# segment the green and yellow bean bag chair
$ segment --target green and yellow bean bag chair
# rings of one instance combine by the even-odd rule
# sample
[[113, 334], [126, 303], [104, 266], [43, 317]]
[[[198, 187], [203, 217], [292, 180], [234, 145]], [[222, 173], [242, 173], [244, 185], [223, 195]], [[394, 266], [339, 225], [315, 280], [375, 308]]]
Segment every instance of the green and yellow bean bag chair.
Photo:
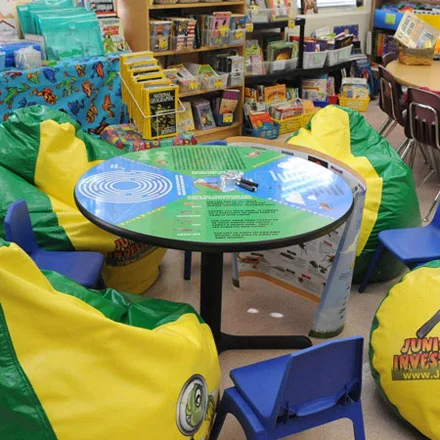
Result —
[[88, 250], [101, 252], [107, 257], [103, 273], [107, 286], [135, 293], [142, 293], [155, 281], [159, 273], [159, 265], [165, 253], [163, 249], [121, 238], [104, 231], [87, 220], [78, 210], [74, 201], [74, 186], [81, 175], [99, 162], [114, 157], [123, 153], [105, 142], [97, 139], [82, 131], [77, 123], [66, 114], [43, 106], [36, 106], [18, 110], [10, 115], [8, 120], [0, 124], [0, 186], [1, 190], [0, 207], [0, 236], [4, 238], [3, 220], [10, 203], [18, 199], [24, 199], [28, 204], [33, 225], [39, 245], [50, 250]]
[[110, 289], [99, 291], [85, 288], [54, 272], [40, 271], [27, 254], [16, 245], [2, 242], [0, 246], [0, 273], [2, 287], [0, 291], [0, 439], [5, 440], [140, 440], [151, 439], [182, 440], [186, 439], [207, 440], [217, 402], [220, 377], [218, 356], [210, 329], [189, 305], [147, 298]]
[[[305, 129], [301, 129], [288, 139], [288, 143], [311, 148], [329, 155], [345, 163], [363, 176], [367, 183], [367, 189], [353, 278], [353, 283], [360, 283], [377, 248], [379, 231], [389, 229], [415, 227], [420, 226], [421, 218], [417, 196], [411, 171], [385, 139], [372, 128], [361, 114], [353, 110], [336, 106], [328, 106], [317, 113]], [[384, 253], [376, 267], [371, 279], [373, 281], [385, 281], [398, 275], [405, 267], [389, 253]]]
[[429, 439], [440, 440], [440, 402], [437, 398], [440, 387], [440, 259], [420, 267], [404, 275], [400, 282], [392, 287], [377, 310], [371, 330], [370, 345], [370, 363], [373, 376], [384, 397], [396, 412]]

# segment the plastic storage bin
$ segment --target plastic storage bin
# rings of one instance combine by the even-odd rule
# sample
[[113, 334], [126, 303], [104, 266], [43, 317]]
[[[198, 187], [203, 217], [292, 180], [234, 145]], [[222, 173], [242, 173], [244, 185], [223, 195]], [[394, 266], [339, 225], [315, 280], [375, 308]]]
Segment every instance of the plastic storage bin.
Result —
[[303, 68], [306, 69], [315, 69], [324, 67], [326, 61], [327, 55], [327, 51], [324, 51], [320, 52], [304, 52], [303, 57]]
[[298, 58], [294, 58], [294, 59], [283, 60], [279, 60], [275, 61], [269, 63], [269, 69], [268, 73], [275, 73], [283, 71], [291, 71], [296, 69], [298, 64]]
[[328, 50], [326, 64], [329, 66], [337, 65], [338, 64], [343, 63], [349, 60], [351, 53], [352, 49], [352, 45], [349, 45], [349, 46], [338, 49], [330, 50]]
[[200, 84], [202, 89], [208, 90], [223, 89], [227, 87], [229, 73], [224, 73], [226, 74], [219, 74], [216, 76], [209, 76], [211, 77], [203, 76], [199, 76], [199, 82]]
[[290, 132], [294, 132], [307, 125], [311, 118], [314, 113], [304, 113], [303, 115], [295, 116], [281, 120], [277, 120], [273, 118], [272, 119], [276, 126], [279, 126], [279, 134], [282, 134]]
[[366, 112], [368, 108], [368, 105], [370, 101], [370, 98], [363, 99], [357, 98], [347, 98], [340, 96], [339, 97], [339, 105], [343, 107], [352, 108], [350, 109], [356, 110], [360, 112]]

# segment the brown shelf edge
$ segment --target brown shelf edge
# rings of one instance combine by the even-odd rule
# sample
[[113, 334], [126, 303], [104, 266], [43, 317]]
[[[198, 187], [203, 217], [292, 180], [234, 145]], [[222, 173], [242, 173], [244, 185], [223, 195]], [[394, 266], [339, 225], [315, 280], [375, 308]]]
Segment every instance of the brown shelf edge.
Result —
[[203, 47], [195, 49], [193, 49], [185, 51], [175, 51], [173, 50], [161, 52], [152, 52], [155, 57], [174, 55], [176, 55], [189, 54], [199, 52], [213, 51], [232, 48], [236, 48], [243, 47], [243, 42], [242, 44], [224, 45], [225, 46], [213, 47]]
[[196, 8], [210, 7], [223, 6], [244, 5], [244, 2], [240, 1], [226, 1], [222, 2], [196, 2], [186, 3], [160, 4], [156, 4], [149, 6], [150, 11], [151, 10], [173, 9]]
[[201, 95], [209, 93], [218, 92], [230, 89], [241, 88], [244, 86], [242, 85], [237, 85], [235, 86], [228, 86], [223, 88], [213, 89], [209, 89], [199, 90], [192, 92], [187, 92], [179, 93], [179, 98], [182, 98], [194, 96]]

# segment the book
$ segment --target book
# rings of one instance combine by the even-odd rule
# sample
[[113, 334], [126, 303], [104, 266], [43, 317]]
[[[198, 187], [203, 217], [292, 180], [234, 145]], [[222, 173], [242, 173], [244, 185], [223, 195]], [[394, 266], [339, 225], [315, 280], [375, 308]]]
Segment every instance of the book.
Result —
[[91, 10], [95, 12], [99, 16], [111, 16], [116, 17], [116, 11], [115, 2], [112, 0], [84, 0], [84, 6], [87, 10]]
[[220, 99], [219, 114], [234, 113], [239, 101], [240, 97], [240, 90], [228, 89], [229, 90], [224, 90]]
[[194, 131], [195, 127], [193, 115], [191, 106], [191, 102], [183, 101], [182, 104], [185, 110], [177, 112], [177, 125], [179, 133], [183, 133], [187, 132]]
[[273, 129], [274, 124], [268, 112], [264, 111], [262, 112], [253, 112], [249, 114], [249, 120], [253, 129], [256, 130], [261, 130], [263, 131]]
[[268, 86], [264, 88], [264, 100], [267, 106], [268, 105], [278, 103], [286, 101], [286, 84], [277, 84], [272, 86]]
[[178, 87], [172, 85], [170, 86], [155, 88], [156, 87], [149, 88], [145, 87], [144, 90], [145, 101], [147, 113], [147, 121], [148, 127], [147, 132], [149, 135], [148, 139], [156, 139], [162, 137], [174, 136], [177, 131], [177, 127], [176, 112], [178, 108]]
[[270, 13], [271, 21], [281, 21], [288, 20], [291, 5], [289, 0], [268, 0], [269, 2], [268, 4], [271, 10]]
[[187, 18], [173, 17], [172, 20], [173, 25], [172, 28], [172, 35], [174, 46], [176, 51], [189, 50], [194, 48], [196, 35], [196, 25], [197, 21], [195, 19]]
[[197, 129], [202, 130], [210, 129], [216, 127], [214, 119], [209, 101], [205, 99], [200, 98], [191, 101], [191, 104], [193, 112], [195, 125]]
[[117, 17], [100, 17], [98, 21], [101, 31], [104, 47], [105, 53], [124, 52], [128, 50], [128, 46], [124, 36], [124, 34], [121, 20]]
[[173, 22], [168, 20], [150, 20], [150, 46], [153, 51], [166, 51], [170, 49], [170, 39]]

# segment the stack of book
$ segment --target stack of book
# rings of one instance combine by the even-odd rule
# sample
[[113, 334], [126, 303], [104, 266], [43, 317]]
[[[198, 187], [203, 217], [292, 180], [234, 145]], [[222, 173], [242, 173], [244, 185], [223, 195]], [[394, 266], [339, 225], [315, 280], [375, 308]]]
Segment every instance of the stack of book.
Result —
[[172, 29], [173, 49], [177, 51], [185, 51], [193, 49], [195, 47], [196, 31], [196, 26], [197, 22], [195, 19], [182, 17], [172, 17]]
[[172, 83], [170, 79], [166, 78], [162, 69], [154, 57], [152, 52], [148, 51], [130, 54], [122, 54], [120, 58], [122, 85], [122, 97], [128, 108], [129, 113], [142, 133], [143, 137], [149, 140], [175, 136], [177, 132], [177, 123], [176, 114], [178, 110], [178, 86]]

